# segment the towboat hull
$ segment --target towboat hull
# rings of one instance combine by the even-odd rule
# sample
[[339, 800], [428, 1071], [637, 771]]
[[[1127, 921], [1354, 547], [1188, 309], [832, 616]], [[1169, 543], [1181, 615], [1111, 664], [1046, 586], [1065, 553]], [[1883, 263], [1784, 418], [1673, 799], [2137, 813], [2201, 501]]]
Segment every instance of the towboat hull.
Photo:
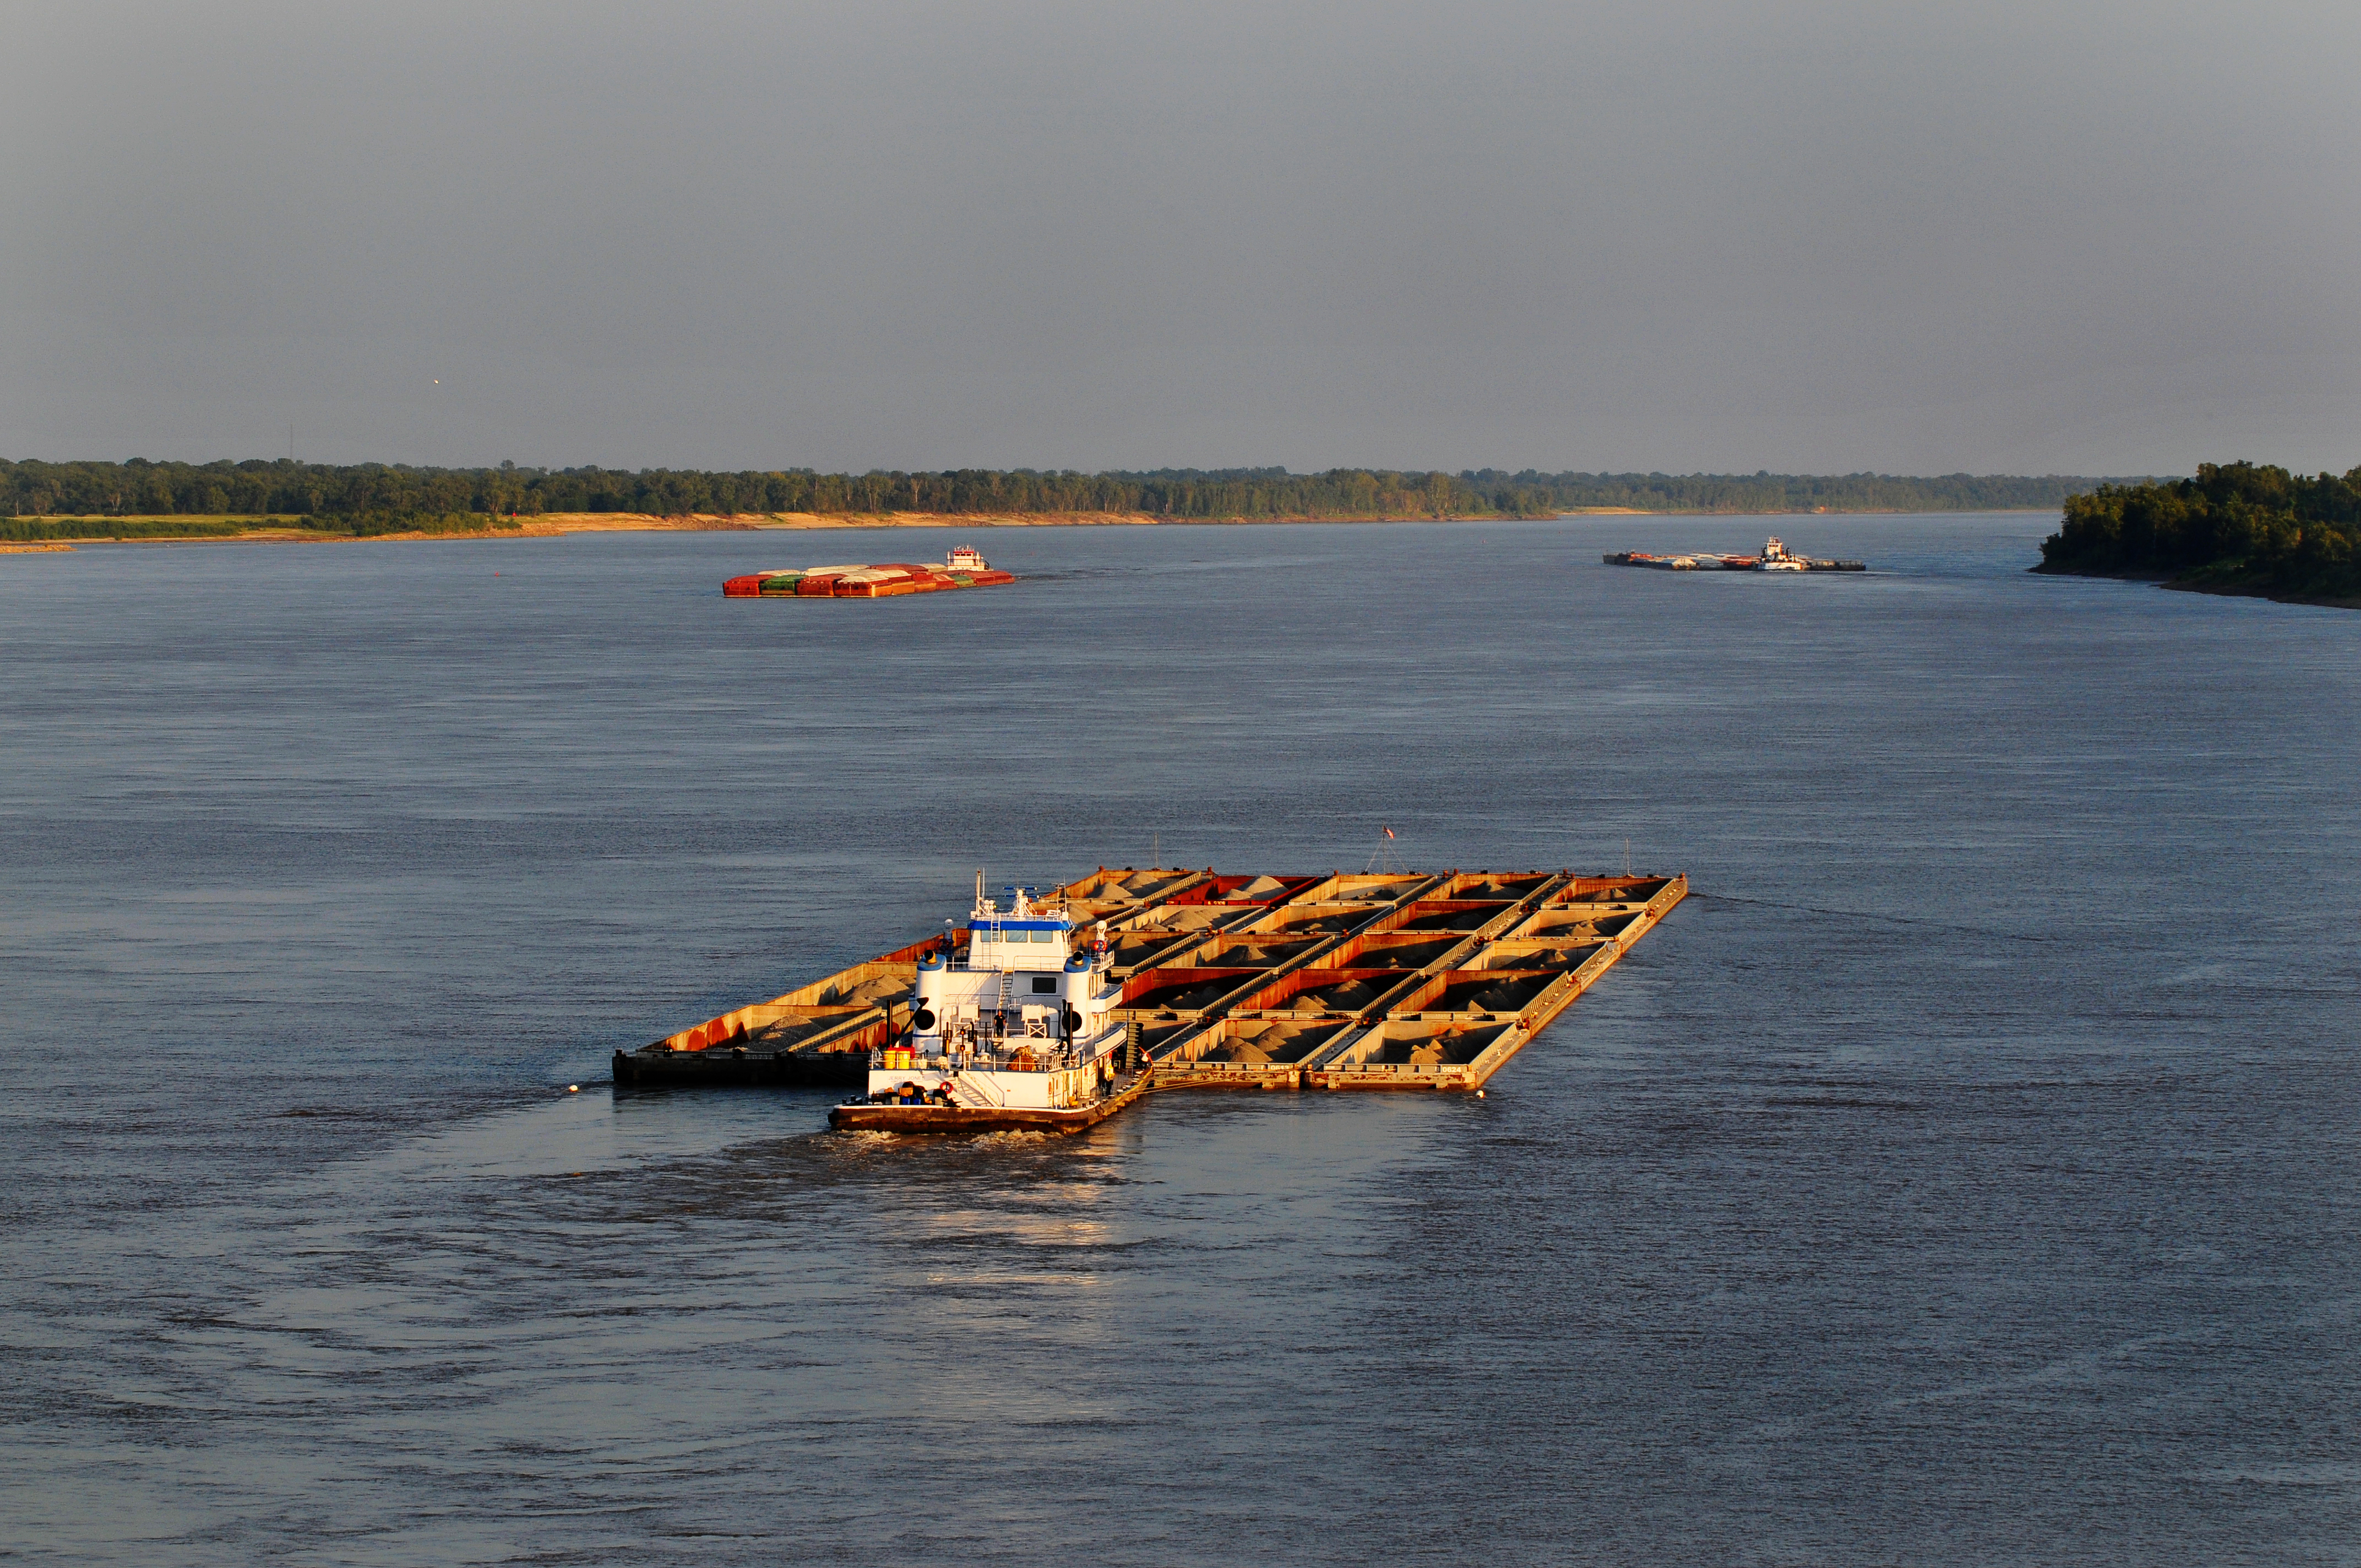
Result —
[[948, 1106], [931, 1104], [851, 1101], [832, 1108], [829, 1120], [832, 1130], [928, 1135], [968, 1135], [1016, 1131], [1074, 1134], [1088, 1129], [1128, 1106], [1148, 1090], [1151, 1075], [1143, 1071], [1112, 1093], [1086, 1106], [1057, 1109]]

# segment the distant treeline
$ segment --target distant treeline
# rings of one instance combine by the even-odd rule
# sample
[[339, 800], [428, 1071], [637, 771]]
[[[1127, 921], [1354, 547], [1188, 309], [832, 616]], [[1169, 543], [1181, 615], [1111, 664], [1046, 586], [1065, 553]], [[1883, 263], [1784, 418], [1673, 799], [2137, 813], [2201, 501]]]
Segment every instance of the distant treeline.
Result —
[[64, 519], [40, 516], [0, 517], [0, 541], [16, 543], [99, 537], [125, 540], [238, 537], [265, 530], [294, 530], [324, 537], [367, 537], [392, 532], [479, 533], [520, 529], [521, 523], [510, 517], [487, 514], [403, 510], [277, 517], [137, 516], [124, 518], [70, 514]]
[[2310, 478], [2276, 466], [2241, 463], [2201, 466], [2194, 478], [2133, 484], [2106, 484], [2065, 500], [2062, 527], [2042, 544], [2044, 572], [2159, 575], [2192, 585], [2296, 597], [2361, 598], [2361, 466], [2341, 477], [2324, 472]]
[[1900, 477], [1863, 472], [1839, 476], [1739, 475], [1595, 474], [1574, 472], [1546, 475], [1529, 470], [1514, 475], [1480, 469], [1461, 476], [1470, 485], [1532, 490], [1546, 498], [1550, 511], [1607, 507], [1670, 513], [1916, 512], [2046, 510], [2060, 506], [2066, 496], [2100, 481], [2086, 477], [1950, 475], [1933, 477]]
[[1342, 469], [1301, 476], [1278, 468], [1086, 473], [976, 470], [827, 474], [803, 469], [734, 472], [516, 468], [444, 469], [386, 465], [322, 466], [282, 460], [188, 464], [0, 462], [0, 510], [18, 538], [34, 520], [68, 517], [238, 516], [318, 519], [343, 529], [350, 520], [529, 515], [555, 512], [706, 513], [1135, 513], [1178, 519], [1545, 516], [1580, 508], [1625, 508], [1657, 512], [1929, 511], [2048, 508], [2094, 480], [2060, 477], [1737, 476], [1465, 471], [1458, 473]]

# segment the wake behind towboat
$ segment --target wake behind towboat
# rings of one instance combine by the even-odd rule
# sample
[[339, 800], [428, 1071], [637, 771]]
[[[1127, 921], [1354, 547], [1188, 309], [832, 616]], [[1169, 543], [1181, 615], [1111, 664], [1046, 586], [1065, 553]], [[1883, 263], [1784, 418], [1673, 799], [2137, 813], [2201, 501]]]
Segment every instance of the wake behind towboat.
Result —
[[1698, 551], [1666, 554], [1641, 552], [1609, 553], [1603, 556], [1604, 564], [1675, 571], [1827, 572], [1861, 572], [1867, 568], [1861, 561], [1810, 558], [1794, 554], [1776, 535], [1768, 538], [1761, 554], [1752, 556]]

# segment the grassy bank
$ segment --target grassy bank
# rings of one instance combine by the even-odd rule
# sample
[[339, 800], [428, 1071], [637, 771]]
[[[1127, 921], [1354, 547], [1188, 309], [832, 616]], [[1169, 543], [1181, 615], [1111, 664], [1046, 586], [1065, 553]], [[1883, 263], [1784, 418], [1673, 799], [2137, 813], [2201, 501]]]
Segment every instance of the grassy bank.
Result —
[[521, 532], [522, 526], [514, 520], [480, 513], [412, 513], [390, 511], [347, 515], [269, 516], [192, 515], [26, 517], [0, 519], [0, 541], [17, 543], [104, 541], [258, 539], [350, 539], [385, 536], [486, 534]]

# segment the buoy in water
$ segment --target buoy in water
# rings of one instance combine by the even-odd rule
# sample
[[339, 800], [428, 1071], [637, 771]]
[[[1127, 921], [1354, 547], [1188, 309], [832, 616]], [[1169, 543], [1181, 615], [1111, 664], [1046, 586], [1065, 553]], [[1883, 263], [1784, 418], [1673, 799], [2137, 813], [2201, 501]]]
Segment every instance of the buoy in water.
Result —
[[579, 1084], [571, 1084], [567, 1086], [567, 1092], [572, 1093], [579, 1092]]

